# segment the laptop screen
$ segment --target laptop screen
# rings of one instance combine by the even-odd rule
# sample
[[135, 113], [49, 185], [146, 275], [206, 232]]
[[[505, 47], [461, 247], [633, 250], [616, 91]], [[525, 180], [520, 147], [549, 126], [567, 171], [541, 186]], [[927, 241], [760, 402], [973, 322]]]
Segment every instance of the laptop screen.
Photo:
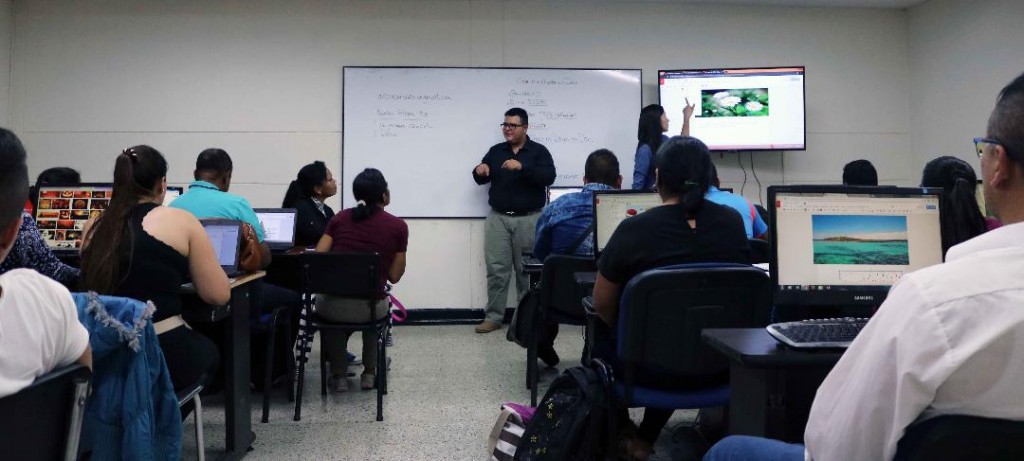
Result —
[[265, 240], [269, 243], [277, 243], [290, 245], [294, 243], [296, 209], [256, 209], [255, 211], [258, 219], [265, 233]]
[[43, 186], [38, 188], [35, 213], [34, 217], [43, 239], [51, 249], [73, 250], [81, 248], [82, 234], [86, 221], [91, 217], [99, 216], [108, 206], [112, 195], [112, 184], [85, 184], [73, 186]]
[[177, 186], [168, 186], [166, 190], [164, 199], [162, 203], [163, 206], [168, 206], [178, 197], [183, 193], [183, 187]]
[[236, 221], [221, 220], [219, 221], [203, 221], [203, 226], [212, 244], [218, 260], [221, 266], [226, 268], [229, 267], [233, 268], [237, 265], [238, 257], [240, 234], [240, 224]]
[[547, 203], [549, 204], [553, 202], [562, 196], [569, 193], [580, 192], [583, 190], [583, 187], [565, 187], [553, 186], [548, 188], [547, 193]]
[[595, 240], [595, 254], [599, 255], [604, 249], [613, 232], [622, 221], [662, 204], [661, 197], [655, 192], [615, 190], [611, 191], [594, 191]]

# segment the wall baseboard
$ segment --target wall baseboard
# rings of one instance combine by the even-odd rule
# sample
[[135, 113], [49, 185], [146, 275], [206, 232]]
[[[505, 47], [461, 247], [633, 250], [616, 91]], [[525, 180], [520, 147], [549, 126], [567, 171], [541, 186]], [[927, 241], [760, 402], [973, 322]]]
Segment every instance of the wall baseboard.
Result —
[[[480, 323], [484, 318], [484, 309], [478, 309], [463, 308], [449, 309], [433, 308], [431, 309], [409, 309], [407, 320], [401, 325], [466, 325]], [[504, 319], [505, 324], [510, 322], [515, 309], [513, 308], [506, 308]]]

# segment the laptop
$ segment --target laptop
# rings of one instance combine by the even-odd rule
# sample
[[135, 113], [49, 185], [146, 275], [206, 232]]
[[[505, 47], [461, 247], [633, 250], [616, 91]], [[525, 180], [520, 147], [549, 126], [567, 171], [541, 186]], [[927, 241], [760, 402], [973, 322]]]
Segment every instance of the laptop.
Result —
[[552, 186], [547, 188], [547, 205], [553, 202], [557, 199], [562, 196], [570, 193], [581, 192], [584, 188], [581, 186], [566, 187], [562, 186]]
[[33, 198], [35, 208], [34, 217], [41, 236], [51, 250], [60, 257], [64, 257], [76, 254], [80, 251], [85, 223], [91, 218], [99, 216], [108, 206], [112, 196], [112, 183], [84, 183], [70, 186], [50, 185], [38, 187]]
[[178, 197], [183, 194], [184, 188], [180, 186], [167, 186], [164, 199], [162, 203], [163, 206], [168, 206]]
[[594, 206], [595, 258], [599, 258], [613, 233], [620, 223], [647, 210], [662, 205], [662, 200], [659, 194], [655, 192], [651, 192], [628, 190], [600, 190], [594, 192], [593, 200]]
[[296, 215], [296, 209], [292, 208], [258, 208], [254, 210], [265, 234], [265, 241], [272, 251], [284, 251], [289, 250], [294, 247], [295, 243]]
[[228, 276], [233, 278], [241, 275], [239, 268], [240, 253], [242, 237], [241, 230], [241, 221], [224, 219], [200, 219], [201, 223], [212, 244], [218, 260], [222, 268]]

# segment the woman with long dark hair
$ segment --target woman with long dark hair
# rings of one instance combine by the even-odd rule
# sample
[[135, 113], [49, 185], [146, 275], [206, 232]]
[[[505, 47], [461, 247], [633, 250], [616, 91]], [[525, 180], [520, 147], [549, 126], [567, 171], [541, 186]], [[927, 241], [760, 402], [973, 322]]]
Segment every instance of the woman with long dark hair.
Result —
[[153, 319], [175, 391], [179, 391], [198, 382], [202, 378], [212, 378], [219, 360], [217, 348], [212, 341], [188, 328], [181, 316], [182, 309], [180, 288], [189, 274], [201, 299], [209, 304], [222, 305], [228, 302], [230, 295], [228, 280], [217, 259], [212, 245], [198, 220], [187, 211], [162, 206], [166, 188], [167, 163], [162, 155], [152, 147], [139, 145], [124, 150], [115, 160], [113, 192], [108, 208], [94, 221], [90, 220], [85, 226], [81, 265], [82, 271], [81, 288], [103, 294], [127, 297], [152, 302], [156, 308]]
[[988, 228], [985, 218], [977, 202], [976, 196], [977, 178], [973, 169], [966, 161], [950, 156], [941, 156], [927, 163], [923, 171], [921, 183], [921, 187], [939, 187], [943, 188], [940, 219], [941, 223], [943, 255], [953, 246], [986, 232]]
[[[674, 137], [662, 145], [657, 152], [657, 189], [663, 203], [624, 221], [614, 230], [599, 260], [597, 276], [593, 292], [594, 306], [600, 318], [613, 332], [618, 318], [620, 297], [623, 289], [632, 278], [649, 269], [683, 263], [720, 262], [725, 263], [750, 263], [750, 252], [746, 232], [740, 215], [734, 209], [704, 199], [709, 186], [711, 161], [707, 146], [698, 139], [690, 137]], [[651, 455], [653, 444], [674, 411], [647, 407], [635, 436], [625, 436], [621, 444], [622, 454], [626, 459], [645, 460]], [[641, 368], [635, 375], [636, 382], [646, 386], [673, 389], [702, 389], [726, 383], [727, 374], [691, 376], [675, 376]], [[615, 370], [622, 370], [616, 359], [616, 339], [596, 335], [593, 355], [612, 363]], [[618, 417], [628, 423], [628, 413], [622, 412]]]
[[291, 182], [282, 203], [282, 208], [296, 208], [296, 225], [295, 242], [297, 246], [311, 246], [318, 243], [326, 228], [327, 224], [335, 214], [333, 210], [323, 202], [328, 198], [334, 196], [337, 192], [337, 186], [331, 172], [322, 161], [316, 161], [301, 168], [297, 175], [296, 179]]
[[[316, 252], [346, 251], [375, 252], [380, 254], [386, 271], [382, 282], [398, 283], [405, 271], [408, 240], [408, 228], [405, 222], [383, 210], [391, 201], [388, 184], [379, 170], [366, 168], [353, 179], [353, 197], [358, 201], [355, 207], [343, 210], [332, 219], [316, 247]], [[347, 391], [347, 375], [348, 359], [345, 348], [351, 333], [325, 330], [323, 339], [331, 370], [330, 387], [337, 392]], [[366, 322], [366, 301], [326, 295], [317, 295], [316, 300], [318, 314], [330, 320], [340, 322]], [[361, 389], [373, 389], [375, 384], [377, 357], [376, 336], [372, 334], [362, 333], [364, 371], [361, 377]], [[378, 302], [374, 310], [374, 318], [381, 318], [388, 313], [388, 298]]]
[[[638, 126], [638, 142], [634, 162], [632, 189], [648, 191], [653, 190], [655, 179], [654, 175], [655, 163], [655, 154], [663, 143], [669, 139], [664, 133], [668, 131], [669, 125], [669, 120], [663, 107], [657, 104], [652, 104], [643, 108], [640, 114]], [[684, 120], [681, 135], [688, 136], [690, 129], [690, 121], [694, 108], [687, 99], [683, 112]]]

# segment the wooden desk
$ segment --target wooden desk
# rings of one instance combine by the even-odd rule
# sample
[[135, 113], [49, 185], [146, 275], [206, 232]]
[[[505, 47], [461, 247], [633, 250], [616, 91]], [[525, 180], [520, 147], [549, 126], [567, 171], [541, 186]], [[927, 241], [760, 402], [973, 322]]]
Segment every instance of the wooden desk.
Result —
[[[262, 271], [237, 277], [230, 284], [231, 296], [227, 306], [208, 306], [210, 311], [187, 314], [182, 313], [188, 322], [214, 322], [223, 320], [223, 326], [225, 334], [225, 348], [221, 355], [221, 365], [224, 373], [225, 389], [226, 450], [221, 459], [228, 460], [241, 459], [250, 450], [255, 439], [251, 424], [250, 381], [250, 335], [249, 314], [252, 295], [253, 281], [263, 278], [266, 273]], [[197, 296], [194, 286], [187, 284], [182, 286], [182, 296]]]
[[783, 345], [770, 336], [763, 328], [747, 329], [705, 329], [702, 333], [703, 340], [713, 348], [723, 353], [730, 361], [730, 390], [729, 435], [751, 435], [801, 443], [811, 404], [818, 387], [842, 355], [843, 350], [829, 350], [809, 351], [793, 349]]

